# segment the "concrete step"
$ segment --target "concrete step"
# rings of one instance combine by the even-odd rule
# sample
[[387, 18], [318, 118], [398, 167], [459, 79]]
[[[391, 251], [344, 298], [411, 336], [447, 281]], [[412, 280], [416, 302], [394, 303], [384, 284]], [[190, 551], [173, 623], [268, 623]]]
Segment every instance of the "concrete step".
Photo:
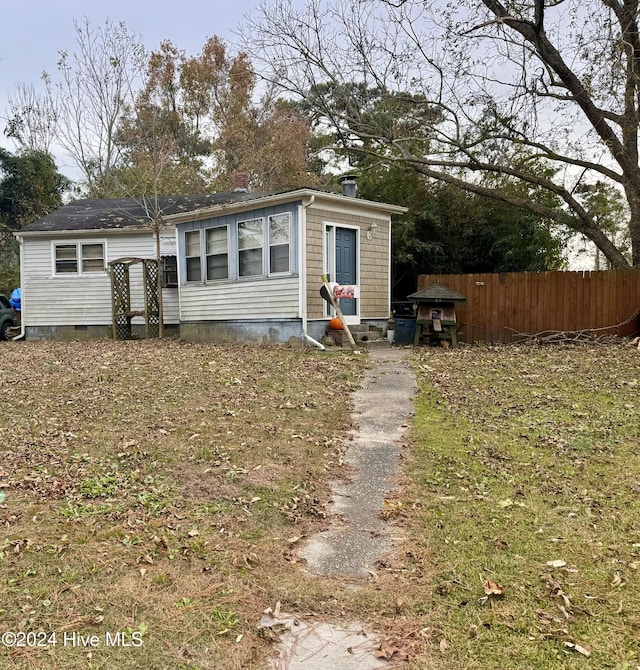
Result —
[[[357, 345], [363, 348], [376, 347], [386, 347], [391, 345], [386, 338], [382, 337], [382, 329], [378, 328], [374, 328], [371, 330], [351, 332]], [[348, 347], [349, 343], [348, 338], [344, 330], [339, 330], [327, 329], [326, 334], [331, 337], [337, 346]]]

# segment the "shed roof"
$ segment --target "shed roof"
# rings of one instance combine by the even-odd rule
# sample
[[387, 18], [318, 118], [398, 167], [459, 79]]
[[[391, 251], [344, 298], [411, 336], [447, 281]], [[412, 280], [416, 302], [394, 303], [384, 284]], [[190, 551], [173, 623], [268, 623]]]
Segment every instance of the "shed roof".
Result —
[[409, 299], [418, 302], [428, 302], [432, 303], [447, 302], [462, 302], [466, 301], [466, 297], [457, 292], [452, 290], [445, 286], [435, 284], [412, 294], [408, 296]]

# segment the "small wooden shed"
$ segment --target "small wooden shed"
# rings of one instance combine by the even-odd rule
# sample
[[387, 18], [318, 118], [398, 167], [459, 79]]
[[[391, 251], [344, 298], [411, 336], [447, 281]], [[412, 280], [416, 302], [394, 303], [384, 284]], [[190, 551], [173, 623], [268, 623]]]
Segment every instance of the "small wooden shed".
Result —
[[418, 305], [415, 334], [414, 339], [414, 345], [418, 345], [423, 337], [430, 341], [450, 341], [453, 348], [457, 347], [457, 324], [455, 310], [455, 302], [466, 302], [466, 297], [445, 286], [434, 284], [407, 297]]

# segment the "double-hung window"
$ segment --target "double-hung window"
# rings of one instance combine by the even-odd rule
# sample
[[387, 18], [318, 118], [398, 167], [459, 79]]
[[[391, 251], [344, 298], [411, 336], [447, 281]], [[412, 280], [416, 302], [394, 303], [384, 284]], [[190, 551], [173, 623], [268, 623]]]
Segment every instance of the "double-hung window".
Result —
[[202, 281], [201, 262], [201, 241], [200, 230], [195, 231], [190, 231], [185, 233], [186, 256], [186, 275], [187, 281]]
[[104, 242], [95, 243], [81, 242], [66, 243], [54, 243], [54, 269], [56, 275], [81, 274], [100, 273], [105, 271], [105, 246]]
[[228, 226], [223, 226], [206, 230], [206, 256], [207, 280], [225, 279], [229, 278]]
[[238, 223], [237, 229], [238, 235], [238, 253], [239, 277], [262, 275], [263, 272], [264, 220], [261, 218], [257, 218]]
[[269, 274], [275, 274], [288, 273], [290, 269], [291, 222], [289, 213], [283, 213], [269, 216]]

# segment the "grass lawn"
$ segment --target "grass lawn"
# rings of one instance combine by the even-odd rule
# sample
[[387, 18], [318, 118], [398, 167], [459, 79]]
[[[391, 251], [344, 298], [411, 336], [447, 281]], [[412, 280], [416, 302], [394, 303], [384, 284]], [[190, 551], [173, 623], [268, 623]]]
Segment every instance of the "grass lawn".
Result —
[[271, 644], [259, 637], [256, 624], [264, 609], [281, 600], [284, 609], [336, 609], [333, 587], [302, 576], [293, 549], [307, 533], [326, 527], [327, 480], [343, 475], [341, 439], [350, 425], [348, 393], [357, 384], [363, 361], [346, 355], [329, 356], [282, 347], [218, 347], [166, 342], [4, 343], [1, 350], [0, 486], [6, 497], [0, 508], [0, 622], [1, 631], [42, 631], [41, 646], [0, 647], [0, 668], [225, 669], [264, 667]]
[[255, 627], [263, 611], [280, 601], [282, 611], [339, 623], [358, 621], [381, 635], [380, 654], [412, 670], [637, 669], [640, 665], [640, 354], [625, 347], [515, 347], [418, 350], [413, 359], [419, 385], [416, 419], [408, 435], [400, 491], [381, 513], [400, 528], [406, 539], [376, 566], [376, 574], [357, 589], [347, 580], [309, 576], [295, 551], [308, 535], [328, 527], [330, 481], [349, 475], [342, 459], [350, 418], [349, 391], [356, 389], [367, 358], [275, 347], [218, 347], [167, 340], [162, 342], [4, 343], [0, 348], [0, 391], [4, 400], [0, 428], [0, 525], [0, 631], [43, 632], [20, 647], [0, 646], [0, 669], [265, 669], [273, 646]]
[[420, 605], [432, 644], [413, 667], [463, 670], [577, 668], [636, 670], [640, 662], [640, 355], [634, 348], [569, 346], [464, 348], [454, 352], [424, 348], [415, 358], [420, 389], [406, 502], [410, 555], [404, 561], [416, 592], [411, 605], [414, 614]]

